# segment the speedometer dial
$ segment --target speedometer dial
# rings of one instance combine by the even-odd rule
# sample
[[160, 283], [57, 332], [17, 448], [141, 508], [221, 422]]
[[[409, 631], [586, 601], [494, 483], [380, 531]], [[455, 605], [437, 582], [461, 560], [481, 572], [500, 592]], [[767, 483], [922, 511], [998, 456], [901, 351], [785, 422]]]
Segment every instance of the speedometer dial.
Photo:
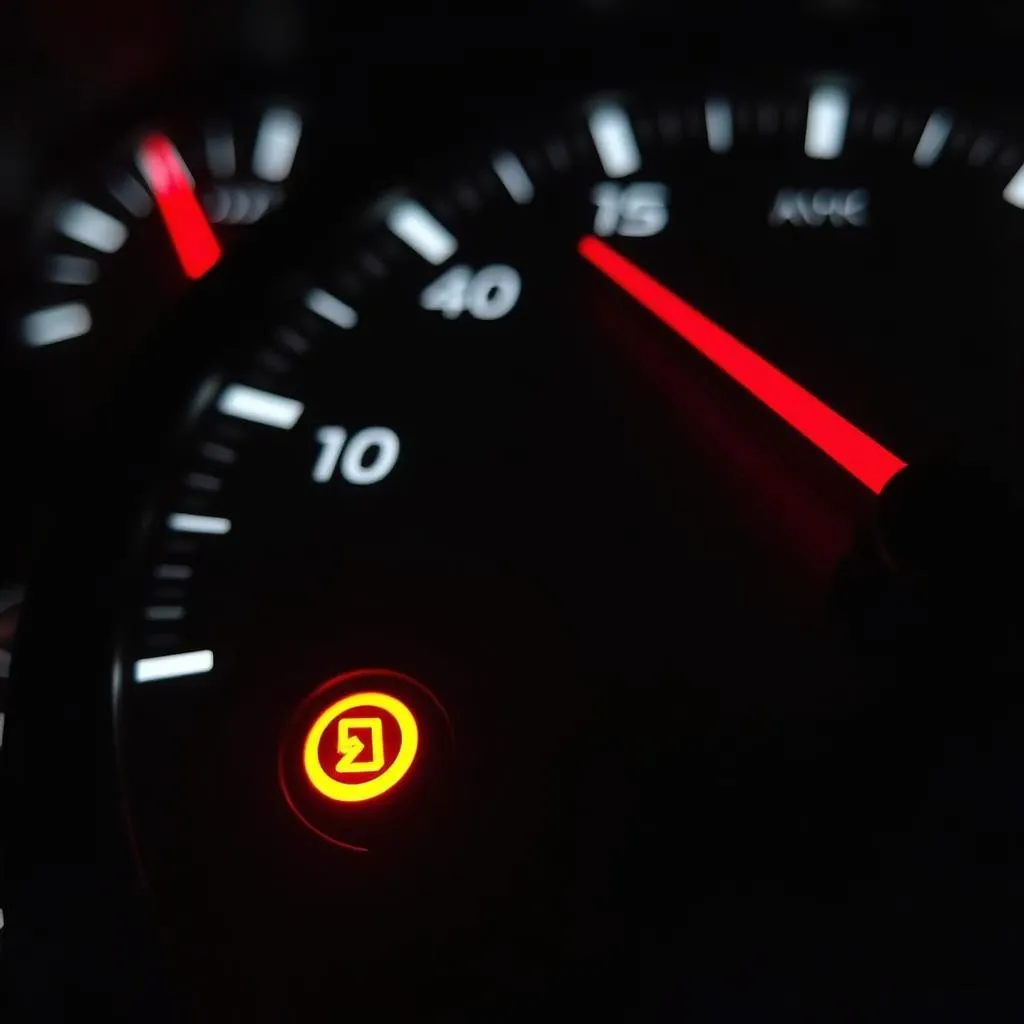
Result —
[[[907, 811], [885, 780], [892, 757], [914, 757], [915, 737], [872, 758], [819, 740], [834, 713], [874, 701], [893, 681], [866, 654], [889, 641], [919, 658], [922, 620], [949, 642], [929, 650], [954, 659], [960, 642], [1002, 650], [992, 602], [928, 583], [989, 553], [1020, 477], [1021, 328], [1016, 276], [1005, 257], [1024, 241], [1024, 150], [940, 110], [878, 103], [831, 81], [785, 96], [714, 95], [680, 103], [602, 96], [531, 137], [470, 157], [443, 176], [386, 196], [293, 295], [292, 311], [199, 391], [200, 411], [154, 493], [124, 606], [118, 690], [125, 776], [143, 861], [200, 982], [267, 1020], [294, 1017], [306, 991], [323, 997], [339, 947], [364, 984], [338, 1000], [349, 1012], [377, 1005], [398, 950], [425, 950], [389, 1008], [429, 1007], [437, 974], [461, 978], [469, 1007], [574, 983], [567, 966], [543, 984], [533, 973], [539, 937], [574, 950], [584, 973], [609, 967], [633, 941], [629, 906], [664, 907], [653, 928], [683, 943], [685, 905], [708, 947], [722, 941], [736, 904], [716, 897], [722, 879], [753, 870], [736, 851], [752, 849], [795, 890], [822, 876], [859, 877], [855, 822]], [[203, 917], [210, 934], [184, 942], [187, 920]], [[794, 750], [807, 768], [795, 782], [786, 772]], [[244, 992], [230, 982], [237, 962], [249, 968]], [[764, 896], [764, 920], [781, 909]]]

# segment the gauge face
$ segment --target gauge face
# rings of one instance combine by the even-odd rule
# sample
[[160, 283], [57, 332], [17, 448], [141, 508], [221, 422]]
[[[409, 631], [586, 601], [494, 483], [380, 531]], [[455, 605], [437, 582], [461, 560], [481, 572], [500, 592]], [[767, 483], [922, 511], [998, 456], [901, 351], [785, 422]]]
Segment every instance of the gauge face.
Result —
[[54, 199], [41, 227], [35, 288], [14, 332], [23, 349], [27, 372], [40, 391], [48, 391], [47, 418], [63, 436], [80, 432], [126, 365], [126, 356], [138, 350], [194, 281], [208, 273], [219, 261], [241, 227], [255, 223], [283, 202], [296, 174], [301, 174], [303, 119], [293, 104], [277, 102], [223, 116], [137, 131], [119, 151], [85, 179]]
[[[430, 1006], [432, 974], [459, 977], [469, 1007], [496, 990], [528, 1000], [538, 934], [603, 971], [630, 945], [636, 906], [670, 935], [684, 912], [716, 922], [702, 941], [723, 942], [732, 911], [709, 896], [752, 846], [788, 878], [857, 877], [855, 827], [886, 807], [885, 754], [842, 753], [783, 783], [786, 756], [749, 763], [742, 753], [783, 734], [797, 751], [812, 751], [829, 716], [874, 697], [885, 673], [862, 659], [835, 598], [837, 575], [895, 483], [920, 467], [953, 463], [1020, 486], [1021, 316], [1015, 270], [1005, 258], [1024, 241], [1024, 151], [960, 124], [953, 113], [873, 102], [832, 83], [782, 97], [715, 96], [680, 102], [599, 98], [528, 138], [469, 157], [444, 176], [380, 200], [364, 233], [337, 231], [338, 253], [295, 294], [291, 310], [202, 391], [206, 405], [155, 491], [123, 621], [118, 694], [126, 780], [143, 861], [173, 925], [204, 914], [210, 937], [189, 942], [200, 977], [230, 987], [231, 963], [247, 962], [260, 983], [231, 998], [285, 1012], [305, 990], [321, 996], [339, 952], [367, 983], [345, 1006], [372, 1007], [385, 986], [395, 1009]], [[413, 693], [388, 691], [378, 672], [410, 678], [436, 697], [455, 733], [455, 754], [442, 756]], [[296, 812], [289, 786], [349, 794], [362, 773], [381, 778], [402, 758], [377, 800], [333, 800], [301, 790], [320, 818]], [[311, 711], [316, 734], [289, 731], [312, 693], [350, 672], [358, 682]], [[391, 987], [390, 965], [413, 948], [422, 972]], [[795, 838], [812, 812], [820, 826], [806, 850]], [[395, 707], [421, 723], [414, 749]], [[502, 937], [478, 938], [496, 920]]]

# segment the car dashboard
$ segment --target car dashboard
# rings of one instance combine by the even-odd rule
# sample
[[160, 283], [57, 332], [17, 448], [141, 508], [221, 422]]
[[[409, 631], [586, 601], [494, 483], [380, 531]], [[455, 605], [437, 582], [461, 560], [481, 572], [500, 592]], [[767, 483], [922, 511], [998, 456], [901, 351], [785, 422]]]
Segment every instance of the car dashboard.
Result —
[[381, 1020], [495, 1020], [552, 1012], [604, 1020], [995, 1020], [1012, 1017], [1021, 916], [1021, 527], [1024, 370], [1018, 255], [1024, 242], [1024, 99], [1017, 66], [1024, 22], [1010, 6], [977, 4], [953, 14], [916, 4], [524, 2], [505, 13], [454, 3], [420, 14], [315, 1], [72, 5], [51, 1], [7, 10], [0, 124], [0, 427], [4, 440], [0, 541], [0, 764], [3, 830], [0, 961], [10, 1020], [312, 1020], [330, 1013]]

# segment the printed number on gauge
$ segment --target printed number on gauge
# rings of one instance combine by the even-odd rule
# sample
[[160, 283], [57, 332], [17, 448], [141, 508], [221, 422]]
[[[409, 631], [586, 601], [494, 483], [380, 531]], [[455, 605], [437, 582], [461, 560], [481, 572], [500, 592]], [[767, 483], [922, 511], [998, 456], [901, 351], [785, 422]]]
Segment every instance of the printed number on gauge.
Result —
[[592, 189], [591, 198], [596, 207], [593, 228], [594, 233], [600, 236], [620, 235], [630, 237], [645, 237], [658, 234], [666, 227], [669, 217], [668, 206], [670, 189], [662, 183], [646, 182], [635, 182], [623, 185], [612, 182], [602, 182]]
[[464, 265], [452, 267], [423, 290], [419, 299], [423, 309], [440, 311], [445, 318], [454, 319], [467, 311], [474, 319], [493, 320], [502, 318], [514, 308], [522, 291], [520, 274], [510, 265], [492, 264], [475, 271]]
[[315, 482], [324, 483], [330, 480], [337, 471], [343, 480], [353, 485], [370, 485], [382, 481], [391, 473], [398, 459], [400, 448], [399, 438], [395, 432], [385, 427], [370, 427], [360, 430], [350, 438], [345, 428], [338, 426], [322, 426], [317, 432], [316, 437], [320, 450], [313, 467], [312, 477]]

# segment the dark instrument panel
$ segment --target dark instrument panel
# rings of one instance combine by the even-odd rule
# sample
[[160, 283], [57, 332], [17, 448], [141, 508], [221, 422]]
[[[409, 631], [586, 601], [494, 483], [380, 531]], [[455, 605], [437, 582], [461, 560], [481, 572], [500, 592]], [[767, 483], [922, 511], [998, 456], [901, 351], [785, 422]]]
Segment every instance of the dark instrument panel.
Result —
[[855, 3], [794, 5], [527, 4], [506, 15], [452, 7], [419, 16], [270, 1], [232, 4], [11, 11], [12, 81], [5, 85], [0, 420], [5, 440], [0, 591], [4, 830], [3, 955], [13, 1020], [321, 1020], [328, 1014], [388, 1020], [491, 1020], [554, 1012], [611, 1020], [991, 1020], [1006, 1015], [1020, 942], [1021, 533], [1024, 328], [1017, 253], [1024, 248], [1024, 100], [1016, 69], [1022, 30], [1011, 10], [981, 6], [957, 16]]

